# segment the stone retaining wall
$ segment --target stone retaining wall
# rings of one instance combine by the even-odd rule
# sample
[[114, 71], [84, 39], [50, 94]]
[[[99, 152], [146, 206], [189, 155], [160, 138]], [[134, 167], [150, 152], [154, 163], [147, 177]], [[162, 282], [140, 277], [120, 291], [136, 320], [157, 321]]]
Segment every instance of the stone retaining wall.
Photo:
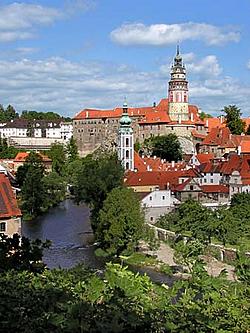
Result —
[[[213, 249], [219, 251], [220, 255], [218, 259], [223, 262], [226, 261], [226, 262], [235, 260], [237, 250], [233, 248], [226, 248], [223, 246], [218, 244], [210, 243], [209, 245], [211, 249]], [[178, 235], [174, 232], [157, 227], [149, 224], [153, 229], [154, 229], [156, 238], [163, 241], [168, 241], [173, 242], [177, 239]], [[250, 252], [246, 252], [246, 255], [250, 257]], [[184, 241], [187, 240], [187, 237], [184, 237]]]

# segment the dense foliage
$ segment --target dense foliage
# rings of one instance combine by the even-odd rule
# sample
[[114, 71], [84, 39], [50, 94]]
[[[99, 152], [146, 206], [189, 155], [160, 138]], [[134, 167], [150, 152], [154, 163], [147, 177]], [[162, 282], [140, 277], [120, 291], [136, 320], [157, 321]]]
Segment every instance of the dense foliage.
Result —
[[0, 122], [5, 122], [13, 120], [19, 117], [18, 113], [17, 113], [12, 105], [8, 105], [6, 109], [0, 104]]
[[46, 211], [51, 207], [57, 204], [64, 199], [66, 190], [66, 185], [65, 181], [61, 175], [55, 172], [49, 174], [45, 174], [45, 170], [40, 156], [32, 151], [27, 158], [23, 166], [20, 166], [17, 171], [16, 178], [18, 183], [21, 188], [21, 192], [20, 196], [21, 200], [21, 208], [25, 219], [29, 219], [33, 218]]
[[58, 120], [71, 121], [71, 118], [67, 117], [68, 118], [65, 118], [58, 114], [54, 112], [43, 112], [33, 111], [23, 110], [21, 116], [19, 117], [23, 119], [32, 120], [33, 122], [34, 118], [36, 120]]
[[103, 203], [107, 196], [107, 195], [113, 188], [121, 186], [123, 182], [123, 175], [124, 171], [119, 160], [118, 161], [117, 155], [111, 155], [97, 156], [89, 155], [83, 159], [81, 165], [79, 165], [79, 171], [73, 191], [77, 203], [84, 202], [90, 206], [91, 210], [91, 225], [95, 233], [98, 223], [98, 215], [100, 210], [103, 206]]
[[45, 264], [42, 262], [43, 252], [44, 249], [49, 247], [50, 243], [49, 241], [43, 242], [39, 240], [31, 241], [27, 238], [14, 234], [13, 237], [8, 237], [4, 234], [0, 234], [0, 273], [9, 271], [14, 269], [18, 271], [24, 271], [24, 270], [36, 273], [42, 272], [45, 268]]
[[232, 134], [236, 134], [241, 135], [239, 134], [244, 133], [245, 127], [245, 122], [241, 120], [241, 110], [235, 105], [228, 105], [230, 106], [225, 106], [222, 111], [226, 114], [226, 124], [227, 126], [230, 130]]
[[102, 276], [81, 266], [68, 270], [59, 269], [50, 271], [46, 270], [34, 273], [29, 267], [19, 270], [19, 265], [13, 265], [13, 270], [6, 270], [0, 274], [0, 331], [12, 333], [48, 332], [63, 333], [97, 333], [114, 332], [135, 333], [139, 332], [148, 333], [177, 333], [181, 332], [192, 333], [238, 333], [247, 332], [250, 327], [250, 305], [249, 301], [250, 293], [249, 279], [246, 279], [247, 258], [242, 258], [238, 264], [239, 279], [243, 282], [229, 282], [222, 276], [215, 278], [208, 276], [198, 256], [201, 252], [201, 245], [192, 242], [184, 248], [180, 244], [177, 254], [179, 261], [189, 264], [191, 274], [189, 280], [177, 280], [170, 289], [164, 284], [155, 285], [148, 276], [136, 274], [118, 264], [108, 263]]
[[2, 139], [0, 136], [0, 158], [3, 159], [11, 159], [15, 157], [20, 150], [12, 146], [8, 146], [7, 139]]
[[151, 138], [146, 139], [143, 144], [142, 148], [145, 153], [150, 155], [159, 157], [168, 161], [180, 161], [182, 158], [182, 151], [180, 143], [176, 134], [171, 134], [160, 136], [155, 136]]
[[186, 234], [201, 240], [211, 242], [212, 239], [219, 241], [224, 245], [228, 244], [233, 245], [243, 245], [249, 248], [250, 236], [250, 194], [237, 194], [233, 196], [231, 206], [230, 208], [221, 207], [214, 211], [201, 205], [200, 203], [192, 200], [188, 200], [180, 205], [177, 210], [169, 214], [164, 215], [160, 217], [157, 223], [158, 226], [179, 233]]
[[120, 255], [125, 250], [133, 251], [137, 245], [139, 240], [143, 238], [144, 215], [143, 214], [140, 206], [140, 202], [133, 191], [127, 188], [114, 188], [108, 195], [99, 214], [99, 222], [96, 235], [100, 243], [102, 248], [112, 255]]

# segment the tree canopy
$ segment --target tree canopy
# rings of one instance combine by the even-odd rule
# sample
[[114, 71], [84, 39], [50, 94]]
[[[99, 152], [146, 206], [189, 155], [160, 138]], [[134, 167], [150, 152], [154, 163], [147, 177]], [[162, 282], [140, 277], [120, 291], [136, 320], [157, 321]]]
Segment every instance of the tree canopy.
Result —
[[159, 157], [168, 161], [178, 161], [182, 159], [182, 151], [180, 143], [176, 134], [169, 133], [171, 134], [161, 136], [157, 136], [150, 138], [146, 139], [143, 144], [143, 148], [152, 156], [155, 156]]
[[139, 240], [143, 238], [143, 234], [144, 216], [141, 209], [140, 203], [133, 190], [123, 187], [125, 188], [114, 188], [107, 196], [106, 200], [104, 201], [103, 206], [99, 213], [99, 223], [97, 229], [97, 238], [100, 242], [100, 246], [109, 253], [119, 255], [125, 250], [133, 251], [135, 248]]
[[123, 175], [124, 171], [119, 160], [118, 161], [117, 155], [105, 155], [97, 156], [89, 155], [82, 160], [82, 165], [79, 166], [79, 172], [76, 183], [73, 189], [75, 196], [76, 202], [84, 202], [90, 206], [91, 210], [91, 222], [93, 230], [95, 231], [97, 227], [98, 221], [98, 214], [103, 205], [104, 200], [106, 199], [107, 195], [113, 188], [121, 186], [123, 182]]
[[227, 105], [229, 106], [225, 106], [222, 111], [226, 114], [226, 124], [227, 126], [230, 130], [232, 134], [237, 134], [239, 135], [245, 131], [245, 122], [241, 120], [241, 110], [235, 105]]

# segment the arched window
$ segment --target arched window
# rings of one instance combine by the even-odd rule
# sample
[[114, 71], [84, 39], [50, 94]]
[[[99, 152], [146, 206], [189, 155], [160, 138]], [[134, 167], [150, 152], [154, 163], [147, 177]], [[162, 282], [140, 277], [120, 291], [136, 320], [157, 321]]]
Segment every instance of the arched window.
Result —
[[129, 138], [126, 138], [126, 147], [130, 146], [129, 145]]
[[129, 158], [129, 150], [126, 150], [126, 158]]
[[126, 165], [126, 170], [130, 169], [129, 168], [129, 162], [127, 162]]

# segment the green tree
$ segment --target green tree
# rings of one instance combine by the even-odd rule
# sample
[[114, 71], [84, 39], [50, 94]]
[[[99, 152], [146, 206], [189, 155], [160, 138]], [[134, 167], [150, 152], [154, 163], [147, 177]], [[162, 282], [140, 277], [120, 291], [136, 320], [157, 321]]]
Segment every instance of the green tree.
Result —
[[227, 126], [230, 130], [232, 134], [238, 134], [244, 133], [245, 126], [245, 122], [242, 121], [240, 117], [241, 115], [240, 109], [235, 105], [228, 105], [230, 106], [225, 106], [222, 111], [226, 114], [226, 124]]
[[219, 209], [214, 212], [215, 218], [214, 234], [217, 239], [222, 242], [225, 247], [226, 243], [232, 244], [236, 244], [239, 240], [240, 234], [240, 221], [237, 217], [233, 215], [232, 211], [224, 207], [220, 207]]
[[125, 250], [134, 250], [139, 240], [143, 238], [143, 234], [144, 216], [141, 209], [140, 203], [133, 191], [127, 188], [114, 188], [108, 195], [99, 214], [99, 222], [97, 230], [97, 238], [100, 242], [101, 247], [109, 253], [113, 255], [120, 255]]
[[0, 122], [2, 122], [6, 121], [5, 112], [4, 108], [2, 104], [0, 104]]
[[206, 118], [212, 118], [212, 115], [209, 114], [204, 112], [203, 110], [199, 115], [200, 119], [203, 120]]
[[43, 112], [33, 111], [23, 110], [21, 116], [22, 119], [25, 119], [33, 121], [34, 119], [37, 120], [58, 120], [62, 118], [59, 114], [52, 112]]
[[69, 143], [67, 145], [67, 159], [69, 163], [70, 163], [79, 158], [78, 149], [76, 142], [76, 141], [73, 137], [73, 135], [70, 139]]
[[43, 242], [39, 240], [31, 241], [27, 238], [19, 236], [18, 234], [14, 234], [12, 237], [8, 237], [4, 234], [0, 234], [0, 272], [11, 270], [23, 271], [24, 270], [37, 273], [43, 271], [46, 265], [42, 262], [43, 250], [49, 247], [50, 243], [49, 241]]
[[56, 172], [61, 176], [65, 173], [64, 172], [66, 161], [66, 154], [65, 149], [63, 144], [55, 143], [53, 144], [52, 144], [50, 149], [47, 153], [48, 157], [50, 157], [52, 160], [52, 170]]
[[30, 168], [35, 169], [37, 169], [41, 175], [43, 175], [45, 170], [44, 166], [42, 162], [42, 159], [40, 155], [34, 152], [30, 152], [26, 159], [25, 163], [17, 169], [16, 176], [17, 184], [18, 182], [19, 186], [22, 186], [27, 177], [27, 173]]
[[23, 166], [19, 166], [17, 173], [17, 179], [21, 188], [21, 205], [23, 212], [27, 217], [31, 218], [36, 216], [40, 214], [43, 210], [46, 197], [45, 187], [43, 182], [44, 172], [44, 168], [41, 157], [37, 153], [31, 152], [27, 158]]
[[158, 136], [148, 139], [149, 143], [146, 143], [147, 146], [150, 147], [151, 151], [151, 155], [154, 155], [163, 159], [165, 159], [168, 161], [178, 161], [182, 159], [182, 151], [180, 143], [176, 134], [170, 134], [162, 136]]
[[19, 116], [18, 114], [12, 105], [8, 105], [5, 111], [5, 116], [7, 121], [10, 121], [15, 119], [20, 117]]
[[0, 158], [5, 159], [10, 158], [14, 158], [17, 154], [19, 151], [18, 149], [12, 146], [8, 146], [7, 140], [6, 138], [2, 139], [0, 136]]
[[121, 186], [123, 182], [123, 175], [124, 171], [119, 160], [118, 161], [117, 155], [102, 155], [96, 158], [95, 159], [91, 154], [83, 159], [81, 169], [77, 178], [77, 183], [73, 190], [75, 195], [75, 199], [77, 203], [84, 202], [90, 206], [91, 212], [91, 224], [94, 232], [95, 232], [98, 224], [98, 218], [99, 210], [102, 208], [104, 200], [106, 199], [107, 195], [113, 188]]
[[52, 172], [45, 176], [44, 176], [43, 180], [44, 188], [46, 193], [45, 206], [48, 208], [56, 205], [61, 202], [65, 198], [66, 188], [66, 184], [64, 178], [60, 176], [56, 172]]

